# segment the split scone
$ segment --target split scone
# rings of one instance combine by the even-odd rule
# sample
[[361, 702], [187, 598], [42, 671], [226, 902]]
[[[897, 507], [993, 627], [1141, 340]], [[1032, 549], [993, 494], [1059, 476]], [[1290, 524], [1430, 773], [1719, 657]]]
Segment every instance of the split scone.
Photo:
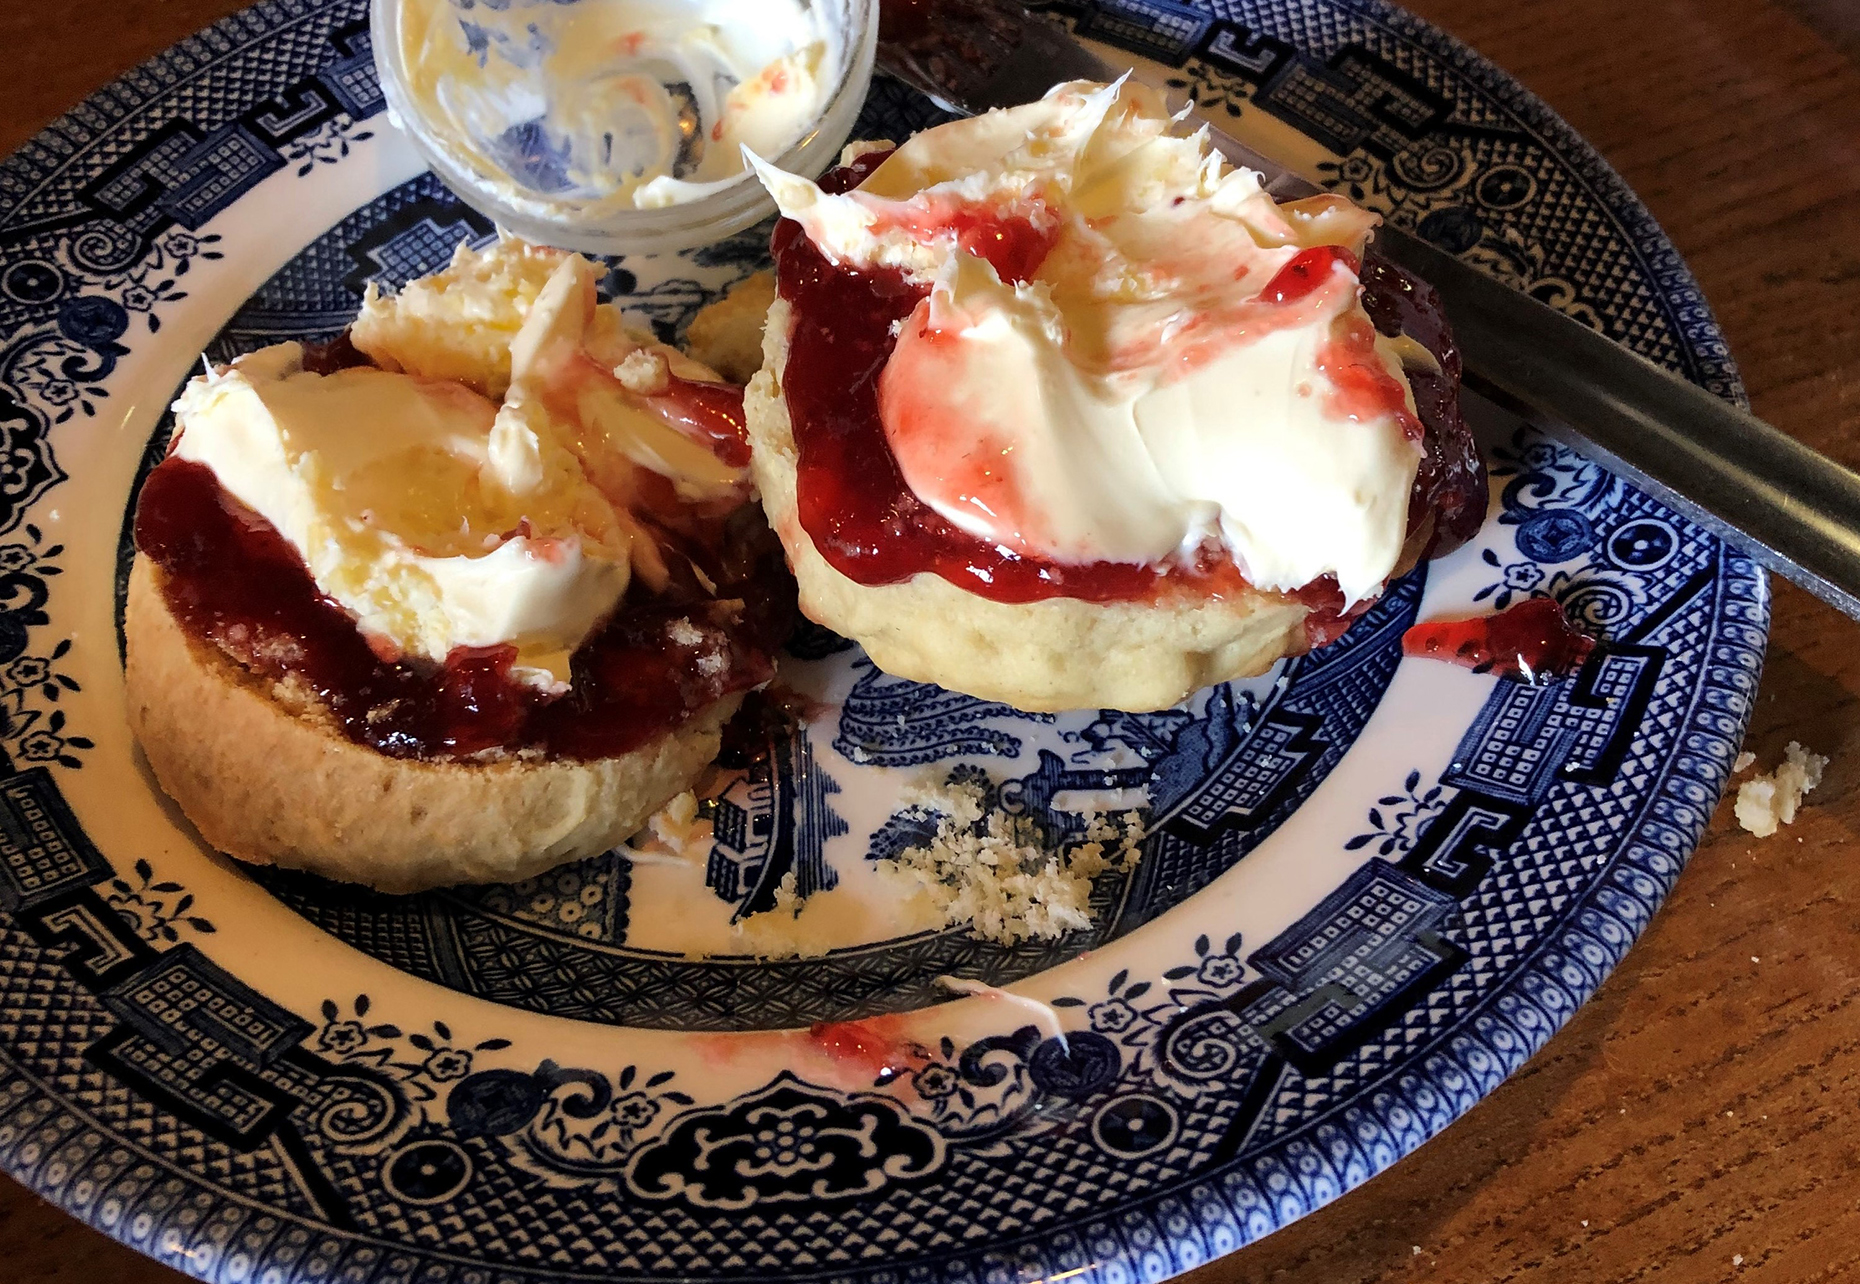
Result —
[[211, 844], [242, 860], [299, 868], [392, 891], [520, 878], [618, 844], [705, 769], [745, 691], [767, 680], [792, 614], [792, 587], [748, 484], [739, 390], [672, 350], [628, 333], [612, 306], [596, 304], [594, 265], [578, 257], [505, 241], [389, 298], [371, 294], [349, 335], [320, 350], [280, 343], [191, 381], [176, 404], [176, 439], [140, 493], [126, 623], [130, 720], [158, 780]]
[[763, 165], [758, 172], [785, 215], [774, 236], [778, 288], [747, 405], [755, 477], [812, 619], [859, 641], [883, 670], [1032, 710], [1167, 707], [1205, 684], [1253, 674], [1340, 634], [1400, 572], [1471, 537], [1486, 510], [1484, 468], [1457, 410], [1458, 356], [1430, 289], [1364, 252], [1377, 219], [1336, 195], [1277, 205], [1251, 171], [1228, 169], [1201, 137], [1178, 138], [1160, 95], [1129, 82], [1061, 85], [1039, 102], [933, 128], [899, 146], [856, 144], [818, 185]]

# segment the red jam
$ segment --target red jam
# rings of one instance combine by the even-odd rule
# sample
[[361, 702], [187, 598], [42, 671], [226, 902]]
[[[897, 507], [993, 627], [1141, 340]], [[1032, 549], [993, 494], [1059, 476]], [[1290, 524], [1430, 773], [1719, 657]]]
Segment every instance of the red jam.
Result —
[[1384, 417], [1394, 418], [1410, 441], [1424, 441], [1425, 430], [1419, 420], [1409, 412], [1401, 384], [1388, 370], [1375, 346], [1376, 333], [1371, 322], [1361, 317], [1348, 317], [1338, 324], [1334, 333], [1319, 348], [1316, 364], [1326, 375], [1331, 387], [1326, 396], [1326, 410], [1335, 417], [1368, 423]]
[[930, 217], [913, 219], [901, 217], [880, 220], [873, 225], [874, 234], [897, 227], [921, 238], [952, 233], [959, 249], [988, 261], [1003, 282], [1021, 284], [1031, 280], [1057, 240], [1057, 224], [1036, 201], [1025, 211], [1003, 211], [987, 205], [963, 203], [935, 211]]
[[[321, 595], [297, 551], [270, 524], [229, 495], [205, 465], [170, 457], [151, 471], [140, 496], [135, 529], [136, 547], [164, 570], [167, 604], [188, 634], [218, 646], [248, 670], [269, 681], [293, 679], [318, 696], [350, 739], [393, 757], [446, 759], [492, 749], [535, 750], [557, 758], [584, 760], [620, 755], [681, 725], [700, 708], [765, 681], [774, 673], [772, 656], [792, 623], [793, 589], [774, 540], [752, 505], [717, 523], [701, 546], [685, 537], [667, 537], [684, 557], [667, 556], [672, 582], [658, 593], [635, 581], [609, 620], [572, 656], [570, 691], [552, 699], [510, 676], [515, 647], [456, 648], [442, 665], [379, 658], [341, 606]], [[699, 587], [694, 564], [718, 586], [714, 597]]]
[[1438, 371], [1417, 367], [1405, 371], [1423, 429], [1423, 456], [1410, 497], [1409, 521], [1411, 533], [1426, 512], [1435, 515], [1434, 532], [1420, 556], [1431, 557], [1445, 554], [1468, 542], [1483, 525], [1489, 498], [1484, 461], [1460, 411], [1461, 355], [1436, 291], [1427, 283], [1373, 253], [1365, 257], [1361, 274], [1364, 309], [1379, 332], [1391, 338], [1405, 333], [1428, 351], [1440, 366]]
[[[828, 563], [860, 584], [890, 584], [929, 570], [970, 593], [1013, 604], [1064, 596], [1098, 602], [1147, 599], [1178, 593], [1212, 597], [1241, 590], [1245, 582], [1225, 550], [1213, 546], [1184, 561], [1152, 565], [1054, 562], [991, 544], [953, 525], [911, 491], [885, 436], [877, 403], [880, 377], [896, 343], [893, 331], [929, 292], [894, 269], [855, 269], [830, 262], [790, 219], [779, 222], [772, 241], [779, 293], [794, 310], [784, 385], [797, 451], [797, 498], [799, 523]], [[1362, 270], [1366, 294], [1383, 296], [1367, 311], [1384, 334], [1404, 328], [1435, 355], [1445, 373], [1414, 380], [1425, 457], [1410, 500], [1410, 531], [1430, 513], [1440, 514], [1427, 553], [1444, 552], [1466, 541], [1484, 519], [1484, 466], [1457, 409], [1459, 357], [1433, 292], [1392, 266], [1371, 257]], [[986, 227], [978, 216], [956, 229], [977, 241], [972, 249], [1026, 280], [1051, 245], [1051, 236], [1030, 219], [1025, 226]], [[1322, 283], [1339, 257], [1356, 266], [1347, 250], [1321, 247], [1300, 253], [1266, 287], [1294, 303]], [[1313, 604], [1314, 646], [1348, 625], [1334, 581], [1327, 577], [1289, 595]], [[822, 177], [822, 190], [842, 193], [859, 185], [890, 153], [872, 152]], [[1369, 386], [1367, 373], [1350, 394], [1359, 400], [1381, 399], [1388, 389]], [[1334, 362], [1355, 369], [1361, 355], [1340, 346]], [[1399, 391], [1377, 363], [1376, 373]]]
[[1576, 628], [1553, 598], [1536, 598], [1524, 600], [1496, 614], [1464, 620], [1423, 623], [1409, 628], [1403, 638], [1404, 655], [1440, 660], [1504, 678], [1530, 682], [1571, 675], [1579, 669], [1593, 651], [1596, 641]]
[[734, 384], [694, 380], [671, 374], [666, 390], [648, 399], [656, 412], [690, 436], [704, 443], [723, 462], [735, 468], [747, 468], [751, 460], [744, 406], [744, 389]]
[[1360, 265], [1355, 255], [1345, 248], [1325, 245], [1303, 249], [1276, 272], [1260, 294], [1261, 298], [1274, 304], [1285, 305], [1300, 301], [1324, 284], [1329, 278], [1335, 265], [1341, 263], [1353, 274], [1359, 273]]

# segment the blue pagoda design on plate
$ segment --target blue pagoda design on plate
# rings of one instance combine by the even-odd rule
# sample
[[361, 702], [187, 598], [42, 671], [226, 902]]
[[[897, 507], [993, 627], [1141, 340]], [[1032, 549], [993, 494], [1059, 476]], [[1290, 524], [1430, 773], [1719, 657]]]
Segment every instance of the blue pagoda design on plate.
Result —
[[907, 768], [954, 757], [971, 756], [1016, 757], [1022, 748], [1023, 738], [1001, 723], [1050, 724], [1052, 715], [1029, 715], [1001, 704], [888, 675], [865, 659], [856, 662], [863, 671], [842, 704], [834, 748], [854, 763]]
[[714, 840], [706, 870], [706, 883], [720, 898], [737, 904], [737, 918], [773, 908], [778, 887], [790, 873], [794, 874], [794, 893], [802, 898], [837, 886], [837, 876], [824, 859], [825, 842], [849, 831], [845, 821], [832, 811], [829, 798], [841, 787], [817, 767], [808, 736], [793, 735], [771, 744], [751, 762], [747, 775], [711, 805]]

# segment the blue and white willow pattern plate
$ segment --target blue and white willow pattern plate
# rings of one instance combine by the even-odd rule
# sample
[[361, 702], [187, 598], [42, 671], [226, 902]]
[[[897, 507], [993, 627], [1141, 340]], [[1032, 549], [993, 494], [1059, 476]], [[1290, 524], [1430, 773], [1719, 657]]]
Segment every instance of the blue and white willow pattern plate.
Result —
[[[1494, 510], [1473, 545], [1404, 579], [1341, 641], [1262, 680], [1216, 689], [1164, 714], [1034, 717], [886, 677], [830, 633], [797, 637], [788, 679], [816, 701], [806, 733], [771, 747], [720, 802], [709, 859], [686, 869], [607, 855], [523, 884], [397, 899], [239, 868], [206, 852], [154, 787], [125, 730], [116, 616], [133, 487], [165, 438], [164, 407], [198, 360], [342, 326], [366, 282], [399, 283], [491, 230], [428, 177], [382, 111], [361, 1], [279, 0], [226, 20], [101, 91], [0, 166], [0, 677], [0, 1165], [61, 1208], [189, 1274], [222, 1281], [1156, 1280], [1254, 1240], [1371, 1177], [1458, 1117], [1544, 1042], [1599, 985], [1676, 878], [1721, 790], [1747, 718], [1767, 627], [1766, 583], [1753, 565], [1577, 456], [1526, 434], [1493, 439]], [[1543, 106], [1465, 48], [1377, 0], [1109, 0], [1062, 11], [1088, 37], [1174, 67], [1240, 134], [1729, 397], [1739, 391], [1723, 342], [1683, 263], [1620, 180]], [[961, 773], [1064, 843], [1093, 790], [1145, 791], [1150, 832], [1140, 867], [1100, 885], [1096, 928], [1055, 945], [991, 946], [954, 931], [889, 939], [881, 914], [820, 959], [687, 958], [794, 873], [801, 890], [856, 899], [876, 857], [906, 846], [926, 822], [899, 800], [909, 782]], [[1404, 627], [1551, 594], [1606, 639], [1579, 676], [1535, 689], [1399, 656]], [[717, 289], [762, 262], [767, 229], [665, 262], [616, 262], [607, 286], [668, 337]], [[926, 102], [877, 83], [860, 133], [895, 138], [936, 118]], [[1028, 1006], [985, 996], [944, 1003], [938, 973], [980, 978], [1055, 1005], [1064, 1040]]]

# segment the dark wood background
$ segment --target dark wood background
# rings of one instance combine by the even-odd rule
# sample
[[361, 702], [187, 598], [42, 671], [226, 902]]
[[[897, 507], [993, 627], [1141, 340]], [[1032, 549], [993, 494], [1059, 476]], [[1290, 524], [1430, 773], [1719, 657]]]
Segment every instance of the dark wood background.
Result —
[[[1726, 802], [1666, 907], [1595, 1000], [1517, 1076], [1418, 1154], [1303, 1222], [1186, 1277], [1195, 1284], [1288, 1280], [1341, 1284], [1410, 1277], [1451, 1284], [1617, 1281], [1806, 1283], [1860, 1274], [1860, 933], [1851, 893], [1860, 886], [1860, 753], [1860, 628], [1786, 584], [1775, 585], [1775, 628], [1748, 747], [1770, 766], [1792, 738], [1834, 758], [1826, 780], [1795, 827], [1760, 842], [1736, 829]], [[1850, 466], [1860, 466], [1860, 2], [1847, 0], [1411, 0], [1410, 5], [1509, 69], [1589, 138], [1643, 197], [1697, 273], [1725, 329], [1759, 414]], [[0, 155], [120, 72], [237, 6], [232, 0], [16, 0], [0, 6]], [[182, 1278], [80, 1225], [0, 1177], [0, 1280], [169, 1284]]]

